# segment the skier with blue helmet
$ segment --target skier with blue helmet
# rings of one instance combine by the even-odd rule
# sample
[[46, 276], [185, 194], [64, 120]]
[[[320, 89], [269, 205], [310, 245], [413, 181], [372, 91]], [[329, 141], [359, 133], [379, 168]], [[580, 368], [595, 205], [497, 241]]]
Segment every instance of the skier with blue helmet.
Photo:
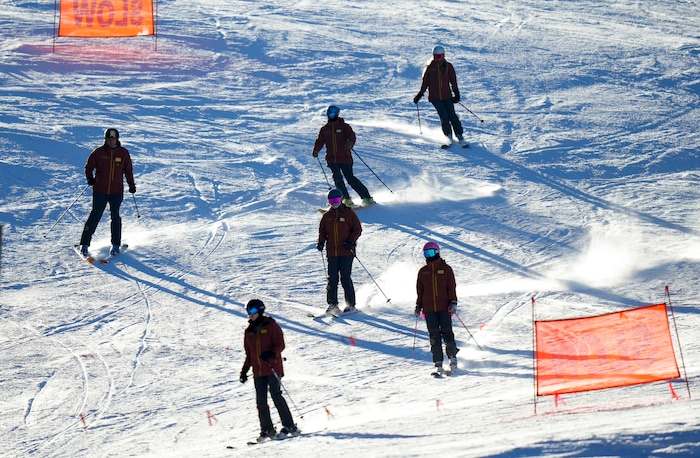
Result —
[[375, 203], [366, 186], [353, 174], [353, 163], [352, 150], [356, 141], [356, 135], [351, 127], [343, 118], [339, 116], [340, 110], [336, 105], [330, 105], [326, 112], [328, 121], [320, 130], [312, 151], [313, 157], [317, 157], [322, 148], [326, 147], [326, 162], [331, 171], [336, 188], [342, 192], [344, 204], [350, 206], [354, 205], [343, 179], [361, 196], [363, 206]]

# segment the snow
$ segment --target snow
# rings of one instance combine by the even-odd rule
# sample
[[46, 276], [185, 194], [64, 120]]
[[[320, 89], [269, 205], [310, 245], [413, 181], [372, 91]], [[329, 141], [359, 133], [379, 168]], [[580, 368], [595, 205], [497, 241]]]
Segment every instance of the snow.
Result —
[[[208, 0], [159, 2], [159, 36], [128, 39], [53, 39], [54, 2], [2, 1], [0, 52], [0, 221], [3, 231], [0, 314], [0, 456], [22, 456], [338, 456], [687, 456], [700, 454], [700, 413], [698, 397], [700, 214], [698, 207], [700, 133], [699, 5], [691, 1], [485, 0], [476, 3], [440, 0], [343, 2]], [[666, 301], [668, 284], [675, 316], [671, 329], [683, 380], [535, 399], [532, 356], [532, 297], [538, 319], [581, 317]], [[328, 104], [336, 104], [359, 136], [355, 150], [384, 184], [357, 158], [354, 169], [379, 203], [357, 212], [364, 226], [353, 274], [362, 313], [332, 321], [306, 317], [324, 310], [324, 262], [315, 247], [317, 226], [328, 185], [311, 149]], [[258, 431], [253, 384], [239, 384], [246, 301], [260, 297], [286, 333], [284, 392], [301, 429], [314, 435], [249, 448]], [[107, 266], [89, 266], [72, 253], [91, 205], [82, 167], [108, 127], [116, 127], [135, 164], [136, 196], [126, 195], [122, 208], [126, 252]], [[457, 276], [460, 323], [454, 319], [461, 370], [456, 377], [433, 380], [425, 324], [413, 317], [416, 276], [426, 240], [436, 240]], [[457, 107], [472, 147], [444, 149], [436, 114], [424, 98], [416, 109], [412, 102], [432, 46], [440, 43], [457, 70], [465, 109]], [[102, 257], [109, 248], [109, 222], [104, 215], [91, 248]]]

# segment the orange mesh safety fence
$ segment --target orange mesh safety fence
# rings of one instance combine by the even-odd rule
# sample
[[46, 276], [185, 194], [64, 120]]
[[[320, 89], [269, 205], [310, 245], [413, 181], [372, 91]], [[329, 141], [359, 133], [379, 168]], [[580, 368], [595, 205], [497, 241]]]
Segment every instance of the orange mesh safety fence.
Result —
[[537, 396], [577, 392], [640, 384], [679, 377], [679, 370], [676, 361], [668, 321], [666, 304], [659, 304], [592, 317], [562, 320], [536, 321], [536, 374]]
[[60, 0], [60, 16], [58, 32], [58, 36], [77, 37], [125, 37], [143, 35], [154, 35], [153, 0]]

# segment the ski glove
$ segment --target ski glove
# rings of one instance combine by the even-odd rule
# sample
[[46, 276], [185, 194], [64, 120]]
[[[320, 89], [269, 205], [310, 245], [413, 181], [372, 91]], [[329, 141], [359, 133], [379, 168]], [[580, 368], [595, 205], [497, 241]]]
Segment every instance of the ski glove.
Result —
[[312, 151], [312, 156], [315, 158], [317, 158], [319, 154], [319, 152], [317, 151]]
[[239, 381], [243, 384], [246, 383], [247, 379], [248, 379], [247, 370], [242, 370], [239, 377]]
[[260, 359], [264, 361], [268, 361], [275, 358], [275, 352], [270, 350], [271, 351], [265, 351], [260, 354]]
[[345, 145], [345, 148], [348, 150], [352, 150], [353, 146], [354, 146], [354, 142], [351, 141], [347, 141]]
[[317, 243], [316, 247], [318, 251], [323, 251], [324, 247], [324, 243], [320, 242], [318, 243]]
[[136, 187], [135, 185], [131, 185], [130, 187], [129, 185], [129, 192], [133, 194], [137, 193], [136, 192]]
[[448, 312], [451, 314], [455, 314], [456, 313], [457, 305], [458, 305], [457, 301], [451, 301], [449, 304], [448, 308]]
[[452, 101], [453, 103], [457, 103], [460, 102], [460, 94], [458, 90], [453, 90], [454, 92], [454, 97], [452, 97]]
[[414, 97], [413, 102], [415, 104], [417, 104], [419, 100], [423, 97], [423, 93], [419, 93]]
[[358, 243], [350, 241], [347, 241], [343, 242], [343, 247], [348, 250], [353, 251], [357, 244]]
[[420, 317], [422, 312], [422, 308], [420, 305], [416, 305], [414, 312], [414, 314], [416, 318]]
[[95, 178], [91, 176], [92, 177], [87, 178], [87, 184], [90, 186], [92, 186], [96, 184], [96, 180]]

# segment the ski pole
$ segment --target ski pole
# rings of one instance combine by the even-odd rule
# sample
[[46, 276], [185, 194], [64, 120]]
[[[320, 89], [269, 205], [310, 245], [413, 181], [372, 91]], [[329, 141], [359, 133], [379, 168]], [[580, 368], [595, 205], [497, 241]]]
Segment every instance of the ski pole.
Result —
[[357, 259], [357, 260], [366, 272], [370, 278], [374, 283], [378, 289], [387, 300], [386, 303], [390, 302], [391, 299], [386, 296], [388, 295], [386, 295], [367, 269], [361, 261], [357, 256], [354, 250], [351, 250], [355, 259]]
[[461, 102], [458, 102], [459, 104], [460, 105], [475, 117], [482, 123], [484, 122], [484, 120], [480, 118], [473, 112], [468, 108]]
[[419, 131], [422, 136], [422, 128], [421, 124], [420, 113], [419, 108], [417, 103], [414, 105], [416, 106], [418, 121], [419, 127]]
[[135, 197], [135, 194], [132, 194], [133, 201], [136, 209], [137, 214], [137, 218], [138, 220], [141, 216], [139, 212]]
[[292, 404], [300, 418], [304, 418], [300, 411], [297, 407], [288, 391], [284, 385], [281, 380], [281, 378], [277, 373], [272, 365], [269, 361], [265, 361], [269, 366], [276, 379], [277, 379], [280, 386], [282, 388]]
[[325, 257], [322, 250], [320, 251], [320, 255], [321, 255], [324, 268], [324, 271], [326, 275], [327, 278], [328, 276], [328, 270], [326, 266]]
[[459, 316], [455, 311], [454, 314], [468, 333], [471, 338], [475, 343], [479, 349], [483, 351], [482, 347], [480, 346], [476, 340], [467, 327]]
[[417, 315], [416, 318], [414, 332], [413, 346], [412, 355], [413, 356], [415, 355], [415, 351], [416, 341], [417, 330], [419, 318]]
[[363, 163], [386, 188], [393, 194], [393, 192], [384, 182], [369, 166], [359, 154], [353, 148], [352, 151]]
[[44, 238], [46, 238], [48, 234], [61, 220], [65, 215], [74, 205], [77, 201], [85, 192], [90, 186], [91, 185], [86, 185], [80, 193], [68, 207], [59, 217], [57, 221], [49, 228], [47, 232], [44, 236]]
[[316, 157], [317, 159], [322, 171], [324, 175], [325, 180], [327, 183], [329, 190], [334, 189], [331, 187], [326, 173], [325, 170], [322, 165], [319, 157], [317, 155]]

